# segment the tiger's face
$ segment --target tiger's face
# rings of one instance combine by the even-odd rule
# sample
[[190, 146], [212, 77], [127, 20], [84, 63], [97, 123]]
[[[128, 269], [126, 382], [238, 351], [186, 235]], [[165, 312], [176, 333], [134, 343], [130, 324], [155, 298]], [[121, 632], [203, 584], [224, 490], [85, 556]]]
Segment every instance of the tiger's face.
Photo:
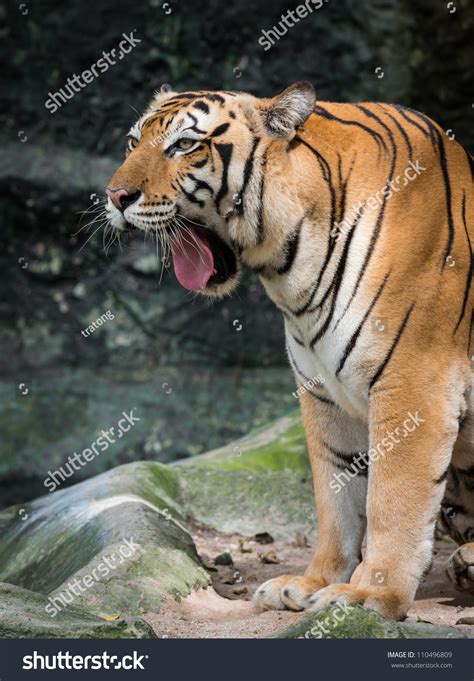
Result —
[[114, 229], [121, 231], [139, 230], [156, 233], [165, 251], [164, 258], [171, 251], [175, 273], [180, 283], [187, 289], [213, 296], [221, 296], [233, 290], [239, 281], [241, 254], [259, 244], [258, 222], [262, 208], [257, 205], [269, 143], [290, 139], [297, 126], [306, 120], [314, 106], [314, 90], [309, 83], [296, 83], [271, 100], [260, 99], [244, 93], [224, 92], [189, 92], [179, 94], [164, 88], [154, 98], [145, 114], [133, 125], [128, 134], [125, 160], [111, 179], [107, 188], [107, 216]]

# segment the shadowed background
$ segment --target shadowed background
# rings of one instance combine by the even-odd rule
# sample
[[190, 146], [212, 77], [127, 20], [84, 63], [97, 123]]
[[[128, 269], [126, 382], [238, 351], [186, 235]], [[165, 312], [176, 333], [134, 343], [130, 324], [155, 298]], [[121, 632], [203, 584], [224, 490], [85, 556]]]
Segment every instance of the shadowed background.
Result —
[[[0, 429], [2, 436], [0, 467], [0, 507], [42, 494], [44, 477], [76, 451], [82, 451], [132, 407], [141, 420], [125, 436], [74, 476], [73, 482], [125, 462], [146, 458], [165, 462], [190, 456], [221, 444], [295, 407], [293, 379], [286, 365], [281, 317], [266, 299], [258, 280], [247, 272], [236, 296], [215, 303], [193, 297], [178, 286], [172, 273], [165, 272], [162, 281], [154, 242], [135, 238], [120, 249], [115, 243], [105, 256], [101, 229], [79, 229], [96, 215], [80, 217], [79, 211], [98, 208], [106, 182], [122, 158], [125, 133], [161, 83], [169, 83], [179, 90], [202, 88], [247, 90], [267, 97], [298, 78], [313, 81], [319, 99], [347, 101], [372, 100], [402, 103], [429, 114], [473, 152], [473, 54], [474, 5], [468, 2], [333, 0], [297, 23], [267, 52], [258, 42], [262, 30], [270, 30], [296, 2], [259, 0], [231, 4], [216, 0], [207, 2], [98, 0], [92, 3], [41, 0], [1, 6], [3, 67], [0, 186], [2, 210], [0, 370]], [[64, 87], [68, 77], [87, 69], [133, 31], [140, 44], [52, 114], [44, 106], [49, 93]], [[80, 332], [110, 309], [114, 317], [86, 338]]]

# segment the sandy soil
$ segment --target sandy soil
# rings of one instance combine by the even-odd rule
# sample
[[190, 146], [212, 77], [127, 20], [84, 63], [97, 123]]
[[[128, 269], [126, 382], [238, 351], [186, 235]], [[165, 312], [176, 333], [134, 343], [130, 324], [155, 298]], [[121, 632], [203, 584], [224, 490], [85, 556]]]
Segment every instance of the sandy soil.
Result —
[[[159, 637], [178, 638], [254, 638], [266, 636], [298, 621], [304, 614], [287, 611], [257, 612], [252, 607], [251, 598], [256, 588], [266, 580], [284, 573], [303, 574], [312, 554], [311, 542], [303, 535], [298, 534], [292, 542], [271, 541], [271, 536], [258, 537], [259, 541], [235, 535], [226, 535], [195, 525], [190, 529], [199, 554], [205, 565], [212, 570], [212, 588], [198, 590], [180, 603], [171, 600], [160, 614], [148, 613], [144, 616]], [[437, 625], [466, 629], [466, 625], [456, 624], [461, 618], [470, 617], [474, 619], [474, 603], [472, 597], [461, 593], [454, 589], [445, 573], [445, 564], [457, 545], [445, 538], [436, 540], [432, 569], [420, 585], [415, 602], [408, 615], [408, 622], [427, 622]], [[233, 565], [215, 565], [213, 560], [225, 553], [231, 554]]]

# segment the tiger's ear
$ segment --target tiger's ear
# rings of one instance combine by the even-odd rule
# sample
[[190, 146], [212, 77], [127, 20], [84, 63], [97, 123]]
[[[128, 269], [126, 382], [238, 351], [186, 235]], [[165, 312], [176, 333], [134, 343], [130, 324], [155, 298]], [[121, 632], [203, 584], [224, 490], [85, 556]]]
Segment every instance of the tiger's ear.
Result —
[[272, 136], [277, 137], [287, 137], [294, 134], [296, 128], [304, 123], [313, 111], [316, 101], [316, 94], [313, 85], [306, 81], [298, 81], [289, 86], [271, 99], [266, 100], [263, 113], [263, 120], [266, 131]]

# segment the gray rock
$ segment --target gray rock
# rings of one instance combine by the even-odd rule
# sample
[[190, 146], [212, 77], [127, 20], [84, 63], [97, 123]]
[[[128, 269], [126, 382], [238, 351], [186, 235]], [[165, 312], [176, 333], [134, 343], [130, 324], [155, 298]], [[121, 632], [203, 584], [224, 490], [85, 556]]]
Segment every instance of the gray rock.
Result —
[[178, 484], [177, 475], [167, 467], [151, 462], [141, 462], [120, 467], [67, 489], [56, 492], [25, 505], [21, 514], [17, 506], [0, 513], [0, 580], [39, 593], [50, 599], [50, 610], [62, 610], [70, 605], [88, 613], [103, 617], [113, 615], [135, 615], [151, 610], [157, 613], [167, 597], [178, 599], [187, 595], [191, 589], [208, 584], [208, 576], [197, 556], [194, 545], [183, 523], [182, 510], [177, 500]]
[[155, 638], [153, 631], [145, 621], [136, 617], [117, 618], [112, 621], [106, 621], [98, 617], [74, 609], [62, 610], [53, 618], [47, 614], [45, 609], [49, 603], [48, 599], [44, 596], [10, 584], [0, 583], [0, 638], [102, 638], [106, 639], [125, 638]]

